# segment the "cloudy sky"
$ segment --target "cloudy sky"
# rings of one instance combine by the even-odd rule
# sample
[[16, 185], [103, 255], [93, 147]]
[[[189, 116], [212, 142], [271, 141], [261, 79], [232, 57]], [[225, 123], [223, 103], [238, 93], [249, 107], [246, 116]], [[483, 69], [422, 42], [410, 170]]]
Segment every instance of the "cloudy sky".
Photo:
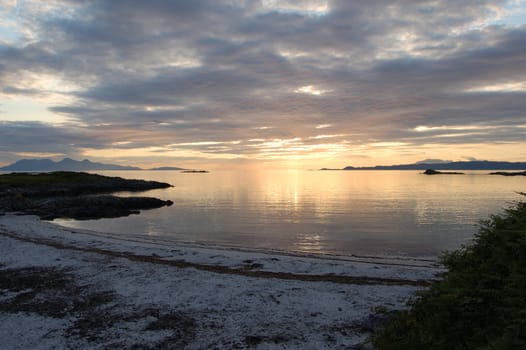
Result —
[[471, 159], [526, 161], [526, 1], [457, 0], [447, 1], [404, 0], [396, 1], [305, 0], [301, 1], [257, 0], [159, 1], [82, 1], [50, 0], [42, 1], [0, 0], [0, 165], [22, 158], [71, 158], [143, 166], [171, 165], [210, 168], [254, 165], [299, 168], [335, 167], [409, 163], [426, 159], [466, 160]]

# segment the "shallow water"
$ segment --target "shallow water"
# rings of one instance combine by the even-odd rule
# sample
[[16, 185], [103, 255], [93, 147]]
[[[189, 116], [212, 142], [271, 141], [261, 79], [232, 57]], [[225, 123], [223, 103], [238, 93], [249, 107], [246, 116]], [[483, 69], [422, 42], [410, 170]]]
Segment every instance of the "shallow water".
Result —
[[[169, 189], [148, 191], [140, 194], [172, 200], [175, 204], [170, 207], [147, 211], [125, 218], [82, 221], [56, 220], [59, 224], [71, 227], [122, 234], [145, 234], [173, 240], [240, 247], [325, 254], [386, 255], [417, 257], [436, 256], [445, 250], [451, 250], [472, 239], [479, 221], [509, 206], [510, 202], [524, 198], [516, 191], [526, 191], [526, 177], [508, 177], [487, 175], [488, 171], [470, 171], [463, 175], [443, 175], [427, 176], [414, 171], [267, 171], [220, 171], [202, 174], [167, 171], [115, 171], [97, 172], [106, 175], [164, 181], [176, 186]], [[125, 196], [138, 194], [118, 193]]]

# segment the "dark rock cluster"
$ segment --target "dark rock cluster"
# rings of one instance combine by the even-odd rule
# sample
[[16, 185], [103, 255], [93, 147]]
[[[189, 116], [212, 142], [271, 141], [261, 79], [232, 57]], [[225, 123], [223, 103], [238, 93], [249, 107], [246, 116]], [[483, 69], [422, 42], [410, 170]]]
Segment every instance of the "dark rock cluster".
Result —
[[422, 174], [428, 175], [432, 175], [447, 174], [463, 174], [465, 173], [459, 172], [447, 172], [439, 171], [432, 169], [428, 169]]
[[526, 171], [514, 172], [506, 172], [501, 171], [497, 172], [493, 172], [489, 174], [491, 175], [495, 175], [510, 176], [526, 176]]
[[4, 204], [5, 211], [17, 211], [26, 214], [36, 215], [45, 220], [52, 220], [56, 218], [70, 218], [80, 220], [121, 217], [133, 214], [138, 214], [140, 210], [159, 208], [165, 206], [171, 206], [173, 202], [150, 197], [120, 197], [108, 195], [86, 195], [86, 196], [52, 197], [24, 200], [4, 200], [0, 205]]
[[0, 175], [0, 212], [19, 212], [25, 214], [36, 215], [43, 219], [50, 220], [57, 218], [69, 218], [81, 220], [119, 217], [139, 213], [139, 210], [159, 208], [165, 206], [170, 206], [174, 202], [148, 197], [118, 197], [107, 193], [125, 191], [132, 192], [171, 187], [168, 183], [139, 180], [129, 180], [116, 177], [109, 177], [92, 174], [68, 172], [51, 173], [37, 174], [19, 173]]

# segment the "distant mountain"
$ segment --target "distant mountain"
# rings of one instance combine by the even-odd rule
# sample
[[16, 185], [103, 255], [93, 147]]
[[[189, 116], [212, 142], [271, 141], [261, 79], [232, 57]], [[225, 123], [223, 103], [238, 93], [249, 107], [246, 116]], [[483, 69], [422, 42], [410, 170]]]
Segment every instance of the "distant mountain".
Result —
[[452, 162], [451, 160], [433, 159], [424, 159], [426, 160], [419, 161], [414, 164], [431, 164], [444, 163], [448, 163]]
[[[92, 162], [86, 159], [82, 161], [79, 161], [68, 158], [64, 158], [63, 160], [56, 162], [50, 159], [23, 159], [4, 167], [0, 167], [0, 171], [22, 171], [20, 172], [29, 171], [77, 171], [100, 170], [145, 170], [139, 167], [131, 166], [125, 166]], [[177, 167], [156, 167], [158, 168], [145, 169], [155, 171], [160, 170], [183, 171], [188, 169]]]
[[88, 160], [78, 161], [68, 158], [64, 158], [63, 160], [56, 162], [49, 159], [22, 159], [10, 165], [0, 168], [0, 171], [75, 171], [98, 170], [142, 170], [141, 168], [137, 167], [107, 164], [92, 162]]
[[454, 161], [452, 162], [432, 162], [434, 163], [419, 162], [411, 164], [393, 165], [387, 166], [357, 167], [348, 166], [342, 169], [344, 170], [424, 170], [428, 169], [441, 170], [526, 170], [526, 162], [513, 162], [491, 161]]

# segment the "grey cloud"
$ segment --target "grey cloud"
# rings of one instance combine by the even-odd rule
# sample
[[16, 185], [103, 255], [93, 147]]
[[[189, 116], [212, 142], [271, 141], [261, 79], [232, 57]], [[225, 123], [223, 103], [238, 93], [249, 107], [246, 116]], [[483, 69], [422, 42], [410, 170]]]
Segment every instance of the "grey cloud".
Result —
[[[497, 26], [466, 30], [503, 1], [370, 1], [364, 2], [330, 1], [328, 13], [317, 16], [291, 11], [266, 11], [256, 3], [228, 1], [117, 1], [63, 2], [73, 8], [75, 17], [59, 16], [42, 19], [35, 26], [39, 40], [26, 45], [0, 45], [2, 94], [39, 94], [28, 80], [22, 86], [16, 78], [25, 72], [56, 74], [79, 87], [68, 95], [73, 101], [49, 107], [52, 112], [66, 116], [77, 123], [77, 133], [42, 126], [25, 129], [4, 123], [0, 127], [23, 135], [40, 130], [42, 135], [52, 135], [65, 144], [81, 144], [96, 148], [110, 147], [114, 142], [124, 142], [122, 148], [196, 141], [222, 141], [301, 137], [305, 144], [318, 143], [316, 125], [331, 124], [338, 134], [361, 134], [360, 142], [392, 141], [424, 142], [426, 138], [411, 131], [417, 126], [466, 125], [499, 125], [499, 129], [458, 137], [440, 136], [439, 132], [427, 134], [443, 144], [504, 140], [517, 142], [525, 134], [514, 126], [524, 121], [526, 107], [524, 92], [465, 92], [469, 88], [526, 79], [526, 26], [513, 29]], [[249, 153], [252, 149], [243, 143], [228, 146], [232, 152]], [[319, 95], [297, 92], [306, 85], [326, 91]], [[196, 147], [209, 152], [221, 153], [226, 148]], [[16, 140], [8, 137], [4, 143], [6, 151]], [[50, 140], [43, 137], [34, 147]], [[268, 129], [256, 129], [263, 126], [274, 126]]]
[[41, 91], [37, 89], [29, 89], [21, 88], [10, 86], [4, 86], [1, 90], [2, 93], [10, 95], [10, 94], [17, 95], [36, 95], [41, 93]]
[[[53, 152], [65, 154], [72, 154], [75, 148], [70, 146], [73, 144], [90, 145], [90, 141], [83, 138], [82, 134], [77, 133], [68, 128], [62, 128], [43, 123], [35, 122], [12, 122], [0, 121], [0, 138], [2, 141], [0, 144], [0, 152]], [[26, 141], [31, 140], [31, 142]]]
[[78, 94], [82, 97], [107, 102], [122, 102], [130, 104], [163, 105], [168, 104], [177, 104], [181, 99], [199, 102], [200, 99], [216, 99], [240, 94], [241, 92], [257, 88], [256, 81], [235, 71], [223, 71], [219, 70], [211, 71], [197, 70], [187, 70], [181, 73], [177, 72], [164, 72], [151, 78], [135, 79], [131, 76], [120, 83], [108, 82], [87, 91]]

